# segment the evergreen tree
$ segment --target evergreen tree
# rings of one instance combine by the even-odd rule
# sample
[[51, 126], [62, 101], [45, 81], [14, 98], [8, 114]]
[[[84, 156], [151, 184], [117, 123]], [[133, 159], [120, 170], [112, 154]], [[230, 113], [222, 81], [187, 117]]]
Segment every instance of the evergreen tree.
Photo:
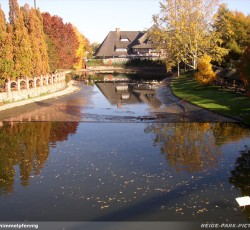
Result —
[[14, 67], [14, 71], [17, 77], [27, 76], [31, 76], [32, 65], [31, 61], [32, 53], [29, 36], [28, 35], [26, 27], [24, 25], [23, 15], [16, 0], [9, 0], [9, 4], [10, 8], [9, 17], [10, 24], [11, 24], [13, 29], [12, 34], [13, 53]]

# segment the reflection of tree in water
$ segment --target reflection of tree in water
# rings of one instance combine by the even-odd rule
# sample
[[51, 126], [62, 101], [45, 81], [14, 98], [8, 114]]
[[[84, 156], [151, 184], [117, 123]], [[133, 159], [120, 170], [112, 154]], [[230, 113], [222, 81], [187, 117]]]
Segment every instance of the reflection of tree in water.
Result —
[[75, 134], [77, 130], [78, 126], [78, 122], [54, 122], [51, 128], [50, 133], [50, 141], [54, 147], [55, 145], [56, 147], [56, 143], [60, 141], [61, 142], [68, 140], [68, 136], [71, 134]]
[[232, 138], [230, 133], [233, 133], [236, 139], [245, 135], [249, 130], [245, 129], [233, 124], [222, 124], [218, 123], [214, 124], [208, 123], [177, 123], [175, 124], [153, 124], [147, 125], [145, 132], [149, 133], [150, 132], [155, 134], [154, 143], [156, 145], [160, 145], [162, 153], [166, 154], [166, 158], [170, 165], [177, 171], [186, 170], [184, 171], [195, 172], [200, 171], [204, 169], [214, 167], [217, 163], [220, 156], [220, 151], [218, 145], [218, 141], [220, 138], [220, 144], [222, 139], [227, 140], [227, 138]]
[[240, 125], [232, 123], [215, 123], [217, 124], [213, 124], [213, 131], [216, 141], [217, 145], [223, 144], [223, 143], [235, 141], [240, 139], [243, 137], [250, 135], [250, 131], [248, 128], [242, 127]]
[[14, 182], [15, 172], [14, 166], [19, 165], [21, 183], [24, 187], [29, 184], [29, 179], [31, 174], [38, 175], [44, 163], [49, 158], [49, 152], [50, 142], [54, 146], [57, 141], [62, 141], [67, 140], [67, 136], [72, 133], [75, 133], [77, 129], [78, 123], [70, 122], [63, 123], [51, 122], [37, 122], [21, 123], [5, 122], [0, 130], [0, 191], [7, 193], [12, 191]]
[[[246, 149], [242, 151], [241, 150], [241, 155], [236, 159], [235, 168], [232, 172], [231, 170], [231, 177], [229, 178], [229, 182], [235, 186], [236, 188], [240, 189], [242, 196], [249, 196], [250, 194], [250, 150], [246, 145]], [[250, 207], [248, 206], [245, 207], [244, 212], [248, 218], [249, 221], [250, 219]]]
[[232, 172], [231, 170], [231, 176], [229, 179], [230, 183], [234, 184], [235, 187], [240, 189], [243, 196], [247, 195], [248, 197], [250, 194], [250, 153], [250, 149], [246, 147], [246, 149], [242, 151], [241, 150], [241, 154], [237, 159], [235, 164], [235, 168]]

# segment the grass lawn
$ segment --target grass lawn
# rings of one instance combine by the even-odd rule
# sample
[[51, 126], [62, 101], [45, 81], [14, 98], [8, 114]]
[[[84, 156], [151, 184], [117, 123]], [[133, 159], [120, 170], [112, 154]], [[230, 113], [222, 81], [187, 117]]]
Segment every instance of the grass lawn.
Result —
[[[206, 108], [217, 113], [239, 119], [242, 119], [244, 124], [250, 125], [250, 97], [240, 95], [233, 92], [220, 91], [218, 86], [204, 86], [197, 83], [194, 78], [192, 73], [188, 73], [172, 81], [172, 90], [175, 95], [201, 107]], [[242, 114], [245, 118], [240, 118]]]

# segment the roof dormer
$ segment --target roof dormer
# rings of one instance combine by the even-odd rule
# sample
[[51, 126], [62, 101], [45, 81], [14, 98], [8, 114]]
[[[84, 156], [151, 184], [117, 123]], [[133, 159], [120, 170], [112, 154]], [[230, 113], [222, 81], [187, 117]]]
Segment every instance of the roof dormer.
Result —
[[127, 38], [121, 38], [120, 41], [123, 42], [129, 42], [129, 39]]

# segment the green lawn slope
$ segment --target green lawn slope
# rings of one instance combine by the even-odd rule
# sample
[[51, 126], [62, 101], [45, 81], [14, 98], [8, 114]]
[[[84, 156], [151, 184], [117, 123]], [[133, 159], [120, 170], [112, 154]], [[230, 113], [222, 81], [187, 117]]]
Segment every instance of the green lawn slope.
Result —
[[223, 91], [219, 90], [219, 86], [204, 86], [199, 84], [194, 78], [192, 73], [182, 75], [181, 77], [172, 80], [171, 84], [172, 90], [175, 95], [201, 107], [208, 109], [214, 112], [241, 120], [244, 123], [249, 126], [250, 124], [250, 98], [246, 96], [232, 92]]

